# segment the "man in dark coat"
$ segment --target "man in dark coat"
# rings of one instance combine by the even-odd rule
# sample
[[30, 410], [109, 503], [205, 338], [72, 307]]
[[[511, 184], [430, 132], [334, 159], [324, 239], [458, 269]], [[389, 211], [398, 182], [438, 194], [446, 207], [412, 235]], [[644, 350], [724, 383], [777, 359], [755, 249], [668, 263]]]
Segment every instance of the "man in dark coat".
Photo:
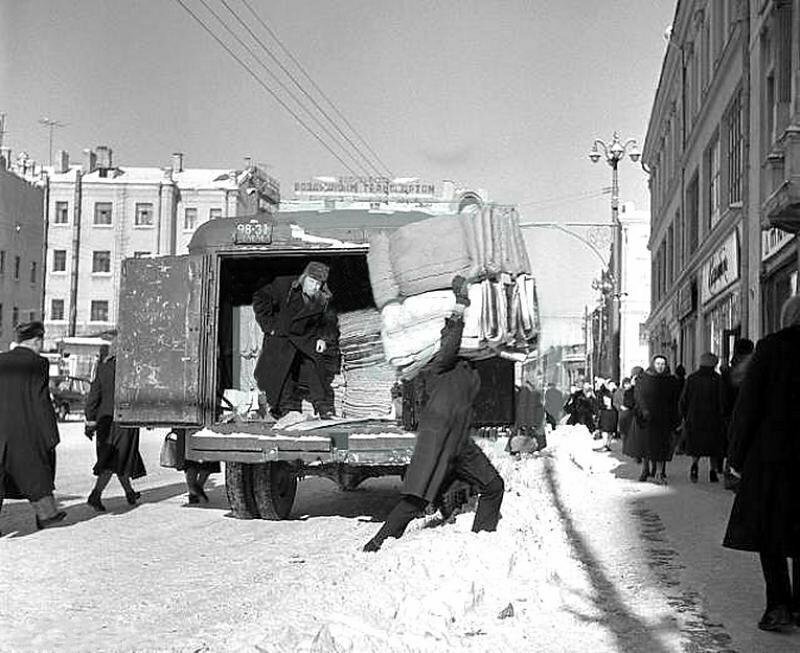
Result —
[[558, 422], [561, 419], [564, 402], [564, 394], [556, 387], [554, 383], [549, 383], [545, 393], [545, 410], [547, 420], [551, 425], [554, 430]]
[[472, 528], [473, 532], [496, 530], [504, 491], [504, 482], [487, 457], [472, 439], [470, 433], [473, 416], [473, 402], [480, 389], [480, 377], [469, 362], [458, 357], [464, 324], [463, 313], [465, 306], [469, 304], [467, 282], [458, 275], [452, 282], [457, 301], [455, 313], [447, 319], [441, 333], [441, 347], [436, 356], [420, 373], [426, 376], [427, 401], [420, 416], [415, 448], [405, 476], [401, 500], [392, 511], [379, 531], [364, 547], [364, 551], [377, 551], [388, 537], [401, 537], [410, 521], [438, 496], [446, 480], [459, 479], [477, 487], [480, 496]]
[[590, 431], [594, 431], [595, 427], [596, 402], [589, 383], [585, 383], [582, 389], [578, 389], [572, 393], [564, 407], [564, 412], [569, 415], [567, 422], [568, 425], [584, 424]]
[[672, 457], [673, 434], [679, 423], [678, 410], [678, 380], [670, 374], [666, 358], [660, 354], [652, 358], [652, 364], [637, 380], [635, 387], [635, 424], [641, 438], [643, 465], [639, 480], [644, 482], [650, 476], [654, 476], [656, 463], [661, 464], [657, 480], [666, 484], [666, 464]]
[[59, 442], [57, 422], [48, 387], [49, 377], [47, 360], [39, 355], [43, 346], [44, 326], [38, 321], [19, 325], [16, 330], [17, 348], [0, 354], [0, 508], [4, 497], [28, 499], [34, 508], [38, 528], [47, 527], [63, 519], [67, 514], [58, 508], [53, 497], [55, 472], [55, 449]]
[[624, 455], [634, 458], [640, 464], [644, 453], [642, 441], [640, 437], [641, 433], [636, 424], [635, 415], [635, 386], [640, 376], [644, 373], [644, 369], [640, 366], [634, 366], [631, 371], [630, 383], [623, 393], [623, 405], [627, 410], [620, 414], [625, 418], [622, 428], [621, 426], [623, 442], [622, 451]]
[[327, 286], [328, 265], [312, 260], [298, 279], [279, 277], [256, 292], [253, 298], [253, 307], [257, 321], [264, 334], [262, 350], [254, 372], [259, 389], [265, 392], [272, 416], [278, 419], [291, 410], [299, 410], [301, 405], [300, 387], [308, 388], [309, 398], [320, 418], [326, 419], [333, 415], [333, 395], [330, 385], [332, 374], [329, 351], [338, 351], [338, 320], [330, 304], [331, 294]]
[[[754, 344], [752, 340], [745, 338], [740, 338], [735, 342], [733, 355], [729, 366], [724, 366], [721, 372], [721, 391], [722, 395], [721, 402], [723, 414], [724, 430], [726, 438], [726, 452], [728, 447], [727, 437], [734, 408], [747, 365], [754, 351]], [[730, 465], [726, 458], [724, 466], [724, 484], [726, 489], [736, 491], [739, 481], [730, 471]]]
[[91, 440], [96, 434], [96, 462], [93, 472], [97, 477], [95, 486], [88, 498], [87, 503], [101, 513], [106, 510], [101, 500], [102, 493], [115, 473], [124, 490], [128, 504], [135, 505], [141, 495], [131, 486], [131, 479], [139, 478], [147, 474], [139, 450], [139, 428], [122, 428], [113, 422], [114, 410], [115, 370], [116, 359], [112, 349], [107, 347], [101, 353], [101, 360], [98, 365], [85, 406], [85, 433]]
[[[740, 485], [733, 504], [723, 545], [729, 548], [759, 553], [766, 586], [766, 609], [758, 625], [762, 630], [783, 630], [800, 623], [800, 458], [800, 295], [795, 295], [785, 302], [781, 317], [782, 329], [760, 340], [748, 365], [741, 386], [730, 427], [729, 459], [732, 472], [741, 476]], [[787, 558], [792, 558], [793, 576], [789, 575]]]
[[722, 461], [724, 457], [726, 443], [721, 402], [721, 380], [715, 369], [719, 359], [712, 353], [704, 353], [700, 359], [700, 367], [686, 379], [679, 401], [679, 412], [683, 420], [684, 453], [694, 458], [690, 469], [690, 480], [697, 483], [699, 459], [705, 456], [710, 458], [709, 482], [718, 482], [718, 473], [722, 471]]
[[540, 450], [546, 447], [546, 437], [544, 428], [545, 422], [545, 409], [542, 395], [532, 379], [526, 379], [517, 393], [515, 411], [515, 435], [509, 438], [507, 450], [512, 454], [527, 453]]

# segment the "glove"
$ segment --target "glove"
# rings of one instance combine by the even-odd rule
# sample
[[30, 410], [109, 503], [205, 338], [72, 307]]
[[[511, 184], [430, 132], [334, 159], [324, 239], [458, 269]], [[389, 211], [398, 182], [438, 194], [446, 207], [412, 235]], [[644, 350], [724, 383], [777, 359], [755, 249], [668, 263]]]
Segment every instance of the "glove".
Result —
[[466, 279], [460, 275], [456, 275], [452, 281], [452, 289], [456, 298], [456, 302], [465, 306], [469, 306], [470, 302], [468, 292], [469, 285]]
[[96, 426], [96, 422], [86, 422], [84, 429], [84, 433], [87, 438], [91, 440], [95, 434]]

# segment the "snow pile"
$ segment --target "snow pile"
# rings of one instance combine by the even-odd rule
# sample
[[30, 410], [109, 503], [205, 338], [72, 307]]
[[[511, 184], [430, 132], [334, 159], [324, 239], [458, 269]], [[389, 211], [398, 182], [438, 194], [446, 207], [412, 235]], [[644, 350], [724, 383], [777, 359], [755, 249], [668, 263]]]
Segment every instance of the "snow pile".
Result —
[[[504, 451], [505, 439], [481, 443], [505, 480], [506, 490], [498, 532], [472, 534], [473, 512], [459, 514], [453, 524], [440, 525], [437, 516], [414, 520], [401, 540], [389, 539], [377, 555], [348, 550], [337, 560], [328, 560], [330, 573], [305, 578], [314, 591], [306, 591], [302, 614], [294, 613], [289, 621], [277, 613], [257, 619], [243, 628], [231, 645], [240, 650], [320, 652], [337, 651], [377, 651], [395, 652], [461, 650], [530, 650], [532, 642], [525, 642], [526, 631], [548, 632], [559, 626], [553, 619], [553, 606], [570, 600], [563, 587], [584, 582], [570, 557], [570, 547], [552, 503], [546, 476], [552, 453], [542, 452], [514, 460]], [[364, 541], [379, 527], [370, 523]]]

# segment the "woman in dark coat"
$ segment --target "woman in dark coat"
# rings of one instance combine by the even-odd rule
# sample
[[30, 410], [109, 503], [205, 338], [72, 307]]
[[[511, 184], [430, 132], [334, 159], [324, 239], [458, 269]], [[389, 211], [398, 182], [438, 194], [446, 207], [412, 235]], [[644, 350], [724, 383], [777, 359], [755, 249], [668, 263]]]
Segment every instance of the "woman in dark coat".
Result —
[[640, 431], [637, 427], [635, 417], [635, 386], [639, 377], [645, 372], [641, 366], [635, 366], [631, 372], [630, 384], [625, 390], [623, 394], [623, 405], [628, 409], [623, 413], [624, 417], [625, 427], [622, 431], [623, 444], [622, 449], [623, 454], [635, 459], [640, 464], [644, 453]]
[[721, 402], [721, 380], [715, 369], [718, 359], [712, 352], [701, 355], [699, 369], [687, 377], [679, 403], [679, 411], [683, 421], [684, 443], [685, 453], [693, 458], [690, 470], [690, 480], [697, 483], [699, 458], [707, 456], [710, 458], [709, 482], [718, 482], [718, 474], [721, 470], [726, 443]]
[[420, 416], [415, 448], [405, 476], [401, 499], [378, 532], [364, 547], [364, 551], [378, 551], [387, 537], [401, 537], [410, 521], [430, 503], [437, 499], [446, 480], [459, 479], [477, 487], [480, 496], [472, 528], [473, 532], [496, 530], [504, 491], [504, 482], [487, 457], [472, 439], [470, 433], [473, 417], [473, 402], [480, 389], [480, 378], [476, 370], [465, 360], [457, 358], [464, 326], [463, 313], [464, 307], [469, 304], [467, 282], [458, 275], [453, 281], [453, 289], [456, 295], [456, 311], [446, 321], [441, 334], [441, 347], [437, 355], [421, 372], [426, 376], [427, 401]]
[[[735, 342], [733, 355], [729, 366], [722, 367], [721, 376], [721, 403], [723, 414], [723, 428], [726, 439], [726, 453], [728, 448], [728, 434], [734, 408], [747, 365], [754, 351], [754, 344], [751, 339], [741, 338]], [[735, 491], [738, 487], [739, 479], [730, 473], [730, 464], [726, 457], [724, 468], [724, 484], [726, 489]]]
[[132, 488], [131, 480], [146, 476], [146, 471], [139, 450], [139, 428], [122, 428], [113, 421], [114, 409], [115, 369], [116, 359], [109, 349], [105, 349], [101, 354], [102, 359], [97, 368], [86, 403], [85, 412], [86, 421], [85, 432], [90, 439], [95, 436], [97, 460], [92, 472], [97, 476], [95, 485], [87, 500], [89, 505], [101, 512], [106, 510], [101, 500], [103, 491], [109, 483], [112, 475], [116, 475], [125, 492], [127, 502], [131, 505], [135, 505], [141, 495]]
[[[739, 489], [734, 501], [723, 545], [729, 548], [759, 553], [766, 586], [766, 609], [758, 625], [763, 630], [782, 630], [800, 622], [800, 473], [800, 323], [800, 295], [795, 295], [785, 302], [781, 317], [783, 329], [760, 340], [748, 365], [734, 410], [730, 431], [729, 459], [732, 472], [741, 476]], [[787, 558], [792, 558], [793, 575], [789, 575]]]
[[601, 437], [605, 436], [605, 443], [603, 449], [607, 451], [611, 451], [611, 441], [617, 431], [618, 417], [617, 411], [613, 404], [613, 389], [602, 383], [597, 394], [598, 414], [598, 427]]
[[595, 428], [595, 416], [596, 408], [594, 396], [590, 394], [591, 392], [591, 386], [587, 382], [583, 388], [577, 390], [571, 394], [564, 407], [564, 412], [569, 415], [567, 422], [568, 425], [584, 424], [591, 433]]
[[640, 431], [643, 465], [639, 480], [644, 482], [650, 476], [654, 476], [656, 463], [661, 463], [657, 479], [661, 482], [666, 483], [666, 464], [672, 457], [672, 448], [673, 434], [678, 424], [678, 383], [675, 377], [670, 374], [666, 358], [660, 354], [652, 358], [652, 364], [638, 379], [635, 388], [635, 425]]
[[301, 399], [297, 391], [300, 384], [308, 387], [310, 400], [321, 419], [333, 415], [333, 394], [330, 388], [330, 367], [326, 353], [329, 349], [338, 347], [338, 320], [330, 304], [331, 294], [327, 287], [328, 265], [312, 260], [298, 279], [279, 277], [256, 292], [253, 297], [253, 307], [257, 321], [264, 334], [262, 350], [254, 372], [259, 389], [265, 392], [272, 416], [278, 419], [290, 411], [300, 409]]

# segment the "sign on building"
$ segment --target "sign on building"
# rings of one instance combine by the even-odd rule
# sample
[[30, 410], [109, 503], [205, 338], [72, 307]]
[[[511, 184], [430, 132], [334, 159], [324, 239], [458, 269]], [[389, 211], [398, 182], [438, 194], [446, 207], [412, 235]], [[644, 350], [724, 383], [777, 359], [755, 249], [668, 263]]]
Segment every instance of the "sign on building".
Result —
[[704, 265], [702, 271], [701, 295], [703, 303], [706, 303], [739, 278], [740, 268], [740, 259], [738, 230], [734, 229], [717, 250], [713, 252]]

